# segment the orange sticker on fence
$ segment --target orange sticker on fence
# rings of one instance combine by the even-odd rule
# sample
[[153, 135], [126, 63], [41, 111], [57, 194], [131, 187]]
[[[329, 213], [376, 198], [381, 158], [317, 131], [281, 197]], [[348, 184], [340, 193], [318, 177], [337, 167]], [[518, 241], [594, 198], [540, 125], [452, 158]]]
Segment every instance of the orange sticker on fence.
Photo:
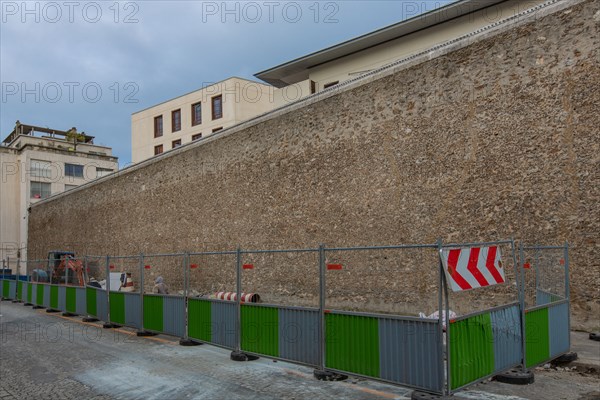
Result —
[[327, 264], [327, 269], [330, 270], [342, 270], [343, 267], [342, 264]]
[[564, 259], [560, 259], [560, 265], [565, 265], [565, 260]]
[[151, 266], [149, 265], [145, 265], [144, 268], [147, 269], [151, 269]]
[[115, 269], [115, 266], [114, 265], [110, 265], [109, 268], [110, 269]]
[[191, 264], [190, 267], [191, 269], [195, 269], [199, 267], [198, 266], [197, 264]]
[[254, 265], [252, 264], [244, 264], [243, 267], [243, 269], [247, 270], [248, 269], [254, 269]]
[[531, 268], [531, 264], [529, 262], [525, 262], [527, 263], [524, 263], [523, 267], [525, 268], [523, 269], [529, 269]]

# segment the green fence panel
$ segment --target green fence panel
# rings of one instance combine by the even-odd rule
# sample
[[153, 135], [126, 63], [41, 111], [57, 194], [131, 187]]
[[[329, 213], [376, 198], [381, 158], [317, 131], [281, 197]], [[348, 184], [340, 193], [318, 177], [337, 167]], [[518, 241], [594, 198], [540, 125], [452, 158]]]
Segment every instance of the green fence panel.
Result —
[[9, 281], [7, 280], [3, 280], [2, 284], [3, 288], [3, 292], [2, 296], [6, 298], [9, 298]]
[[[87, 313], [88, 315], [97, 317], [98, 316], [97, 305], [97, 295], [96, 290], [91, 288], [87, 288], [86, 291], [86, 303]], [[58, 291], [56, 291], [56, 303], [58, 299]], [[52, 307], [54, 308], [54, 304]]]
[[376, 377], [380, 377], [379, 338], [379, 324], [377, 318], [360, 316], [328, 313], [326, 317], [326, 367], [363, 375]]
[[528, 368], [539, 364], [549, 359], [550, 355], [548, 313], [548, 308], [542, 308], [537, 310], [525, 313], [526, 354], [526, 363]]
[[114, 292], [110, 292], [109, 296], [110, 304], [110, 322], [111, 322], [123, 325], [125, 324], [125, 295], [122, 293]]
[[493, 334], [490, 314], [486, 313], [452, 323], [450, 330], [450, 355], [451, 389], [455, 389], [485, 377], [493, 373], [495, 366]]
[[76, 313], [76, 288], [72, 287], [67, 287], [66, 290], [66, 311], [70, 313]]
[[188, 305], [188, 336], [200, 340], [208, 342], [212, 342], [212, 311], [211, 313], [212, 306], [210, 301], [202, 300], [190, 299]]
[[27, 298], [27, 303], [31, 303], [32, 299], [32, 293], [33, 285], [30, 283], [28, 283]]
[[57, 310], [58, 308], [58, 287], [56, 286], [51, 286], [50, 297], [50, 305], [51, 309], [53, 309]]
[[163, 331], [163, 298], [159, 296], [143, 296], [143, 324], [144, 328], [152, 331], [161, 332]]
[[242, 349], [250, 352], [278, 357], [279, 355], [279, 325], [278, 327], [279, 314], [277, 308], [242, 305], [241, 312], [241, 345]]
[[37, 294], [36, 295], [36, 305], [41, 306], [43, 305], [44, 291], [44, 285], [42, 284], [37, 284], [36, 287]]

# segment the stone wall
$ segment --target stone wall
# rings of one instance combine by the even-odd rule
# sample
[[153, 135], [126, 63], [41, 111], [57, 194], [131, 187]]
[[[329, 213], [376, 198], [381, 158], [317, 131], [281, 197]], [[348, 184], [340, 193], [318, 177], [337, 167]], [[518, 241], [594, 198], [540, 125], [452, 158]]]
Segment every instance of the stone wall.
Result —
[[[600, 5], [592, 0], [552, 14], [533, 16], [529, 22], [498, 32], [429, 60], [423, 60], [323, 98], [227, 132], [214, 139], [181, 148], [154, 161], [83, 189], [32, 207], [29, 223], [29, 252], [42, 258], [50, 248], [73, 249], [79, 253], [126, 254], [245, 248], [279, 248], [314, 247], [323, 242], [331, 246], [415, 243], [486, 240], [515, 237], [531, 243], [558, 244], [571, 242], [572, 292], [577, 323], [597, 325], [600, 296], [600, 196], [599, 143], [600, 112]], [[339, 275], [340, 304], [354, 300], [375, 310], [415, 295], [430, 296], [436, 285], [435, 259], [425, 255], [409, 256], [409, 262], [389, 261], [375, 274], [372, 268], [389, 255], [373, 254], [355, 274]], [[294, 297], [310, 303], [315, 277], [302, 269], [308, 261], [288, 262], [277, 260], [259, 288], [267, 298]], [[432, 312], [436, 304], [434, 296], [421, 311]], [[221, 283], [198, 288], [206, 291], [229, 285]], [[213, 260], [213, 273], [221, 267]]]

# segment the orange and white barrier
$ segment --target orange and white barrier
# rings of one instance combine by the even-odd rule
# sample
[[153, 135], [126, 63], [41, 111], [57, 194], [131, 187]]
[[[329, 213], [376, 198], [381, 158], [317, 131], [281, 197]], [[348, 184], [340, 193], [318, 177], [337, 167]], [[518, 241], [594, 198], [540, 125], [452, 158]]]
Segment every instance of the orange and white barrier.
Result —
[[[241, 293], [240, 301], [243, 303], [258, 303], [260, 300], [260, 295], [252, 293], [247, 294], [245, 293]], [[218, 299], [232, 301], [237, 301], [237, 292], [218, 292], [213, 296]]]

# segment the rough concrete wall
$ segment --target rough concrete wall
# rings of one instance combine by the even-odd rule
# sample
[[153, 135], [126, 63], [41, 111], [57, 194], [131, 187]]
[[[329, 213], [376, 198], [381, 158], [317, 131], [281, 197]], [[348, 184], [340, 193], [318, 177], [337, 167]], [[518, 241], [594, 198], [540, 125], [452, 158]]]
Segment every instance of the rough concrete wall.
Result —
[[[439, 237], [447, 241], [487, 240], [512, 237], [547, 244], [571, 243], [572, 291], [581, 322], [600, 301], [599, 191], [600, 61], [600, 4], [589, 1], [377, 80], [216, 140], [197, 146], [95, 186], [34, 207], [30, 215], [29, 248], [42, 257], [49, 248], [70, 248], [80, 252], [132, 254], [210, 249], [314, 247], [321, 242], [331, 245], [357, 245], [434, 242]], [[428, 293], [436, 282], [424, 285], [419, 273], [385, 274], [375, 283], [356, 276], [347, 276], [347, 283], [358, 292], [358, 299], [376, 304], [390, 303], [400, 288], [423, 286], [418, 293]], [[309, 292], [304, 273], [287, 270], [280, 265], [268, 275], [275, 294], [284, 295], [277, 282], [286, 279], [295, 286], [293, 295], [302, 296]]]

